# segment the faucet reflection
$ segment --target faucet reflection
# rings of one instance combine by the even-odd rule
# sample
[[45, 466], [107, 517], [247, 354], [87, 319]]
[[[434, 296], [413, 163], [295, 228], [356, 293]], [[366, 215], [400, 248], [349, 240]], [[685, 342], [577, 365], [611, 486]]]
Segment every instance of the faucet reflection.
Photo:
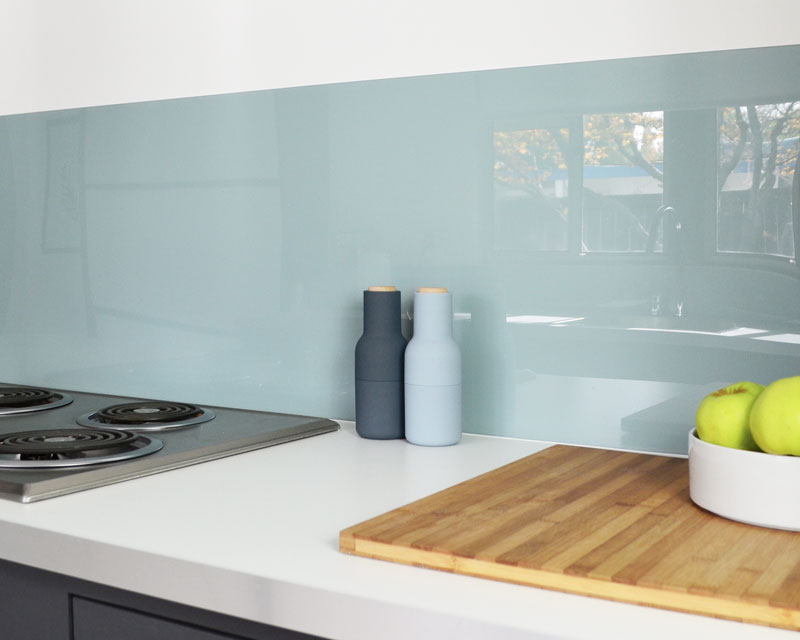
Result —
[[[658, 208], [649, 228], [646, 249], [646, 253], [654, 253], [659, 226], [663, 226], [662, 252], [666, 253], [669, 242], [667, 238], [672, 237], [677, 241], [677, 234], [682, 228], [681, 223], [677, 216], [673, 207], [667, 205], [663, 205]], [[663, 223], [664, 218], [669, 219], [669, 226]]]
[[685, 296], [685, 284], [682, 263], [685, 258], [683, 245], [682, 224], [673, 207], [668, 205], [662, 205], [656, 212], [650, 224], [646, 247], [646, 253], [655, 253], [659, 227], [662, 231], [661, 251], [675, 267], [674, 279], [668, 295], [658, 292], [652, 295], [650, 313], [654, 317], [669, 315], [680, 318], [684, 316]]

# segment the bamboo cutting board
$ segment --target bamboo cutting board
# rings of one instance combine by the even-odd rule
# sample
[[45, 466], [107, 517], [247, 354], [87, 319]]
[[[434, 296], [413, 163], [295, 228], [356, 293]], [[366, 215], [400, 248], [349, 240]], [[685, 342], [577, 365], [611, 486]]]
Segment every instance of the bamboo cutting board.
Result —
[[678, 458], [557, 445], [340, 532], [340, 550], [346, 553], [550, 589], [785, 628], [800, 629], [800, 533], [768, 529], [730, 521], [698, 508], [689, 498], [687, 460]]

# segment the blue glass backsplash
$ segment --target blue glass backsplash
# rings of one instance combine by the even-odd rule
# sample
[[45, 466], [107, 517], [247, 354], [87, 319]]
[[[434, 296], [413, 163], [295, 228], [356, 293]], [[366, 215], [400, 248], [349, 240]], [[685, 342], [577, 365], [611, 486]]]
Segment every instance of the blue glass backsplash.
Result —
[[383, 80], [0, 117], [0, 377], [2, 381], [353, 419], [353, 350], [361, 331], [361, 291], [371, 284], [393, 284], [402, 290], [405, 311], [417, 286], [446, 286], [454, 293], [456, 337], [463, 351], [465, 432], [682, 453], [697, 404], [708, 391], [736, 380], [768, 381], [800, 372], [800, 288], [797, 154], [800, 137], [800, 46]]

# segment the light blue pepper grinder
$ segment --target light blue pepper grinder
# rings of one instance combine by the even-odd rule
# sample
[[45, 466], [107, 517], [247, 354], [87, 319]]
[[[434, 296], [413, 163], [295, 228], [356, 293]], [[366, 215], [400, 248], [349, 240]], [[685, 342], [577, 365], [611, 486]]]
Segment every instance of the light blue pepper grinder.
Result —
[[453, 337], [453, 310], [452, 295], [446, 288], [434, 287], [422, 287], [414, 294], [413, 335], [405, 351], [404, 378], [405, 412], [405, 437], [411, 444], [429, 446], [444, 446], [456, 444], [460, 440], [462, 431], [462, 393], [461, 356], [459, 348]]

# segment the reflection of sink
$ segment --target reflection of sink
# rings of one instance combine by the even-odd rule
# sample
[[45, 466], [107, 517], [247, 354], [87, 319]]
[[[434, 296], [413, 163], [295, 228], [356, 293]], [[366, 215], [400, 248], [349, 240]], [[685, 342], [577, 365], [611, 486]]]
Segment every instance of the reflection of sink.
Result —
[[586, 316], [583, 320], [577, 323], [587, 327], [651, 330], [720, 333], [736, 328], [736, 323], [711, 316], [684, 316], [637, 314], [600, 314]]

